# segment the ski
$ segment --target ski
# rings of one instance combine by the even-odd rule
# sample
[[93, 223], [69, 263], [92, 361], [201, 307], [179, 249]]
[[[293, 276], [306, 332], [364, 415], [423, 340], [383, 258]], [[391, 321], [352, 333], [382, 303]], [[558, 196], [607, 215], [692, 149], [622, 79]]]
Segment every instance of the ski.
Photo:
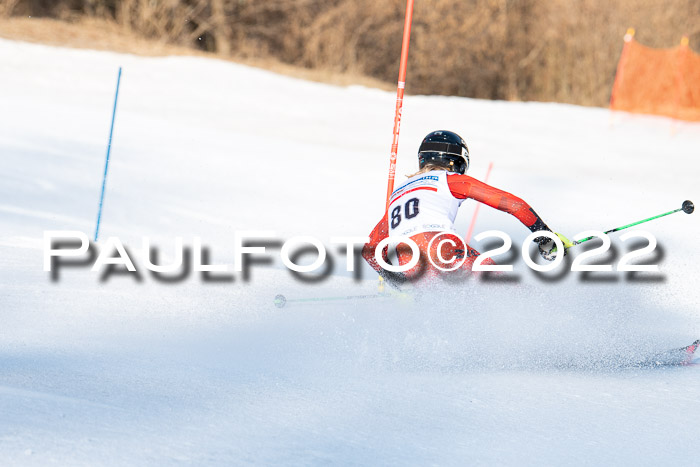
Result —
[[696, 350], [700, 347], [700, 338], [691, 344], [685, 347], [670, 350], [656, 355], [642, 363], [641, 366], [650, 367], [675, 366], [684, 366], [693, 365], [693, 361]]

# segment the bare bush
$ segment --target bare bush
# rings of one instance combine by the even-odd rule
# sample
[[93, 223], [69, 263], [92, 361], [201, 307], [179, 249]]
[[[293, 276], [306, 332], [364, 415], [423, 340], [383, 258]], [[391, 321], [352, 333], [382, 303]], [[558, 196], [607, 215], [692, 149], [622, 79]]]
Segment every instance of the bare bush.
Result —
[[13, 13], [16, 7], [20, 0], [2, 0], [0, 3], [0, 18], [6, 17], [10, 17]]
[[[629, 26], [637, 27], [640, 42], [657, 47], [676, 46], [683, 33], [690, 35], [691, 46], [700, 43], [700, 3], [696, 0], [548, 0], [432, 0], [415, 2], [407, 92], [413, 93], [458, 95], [491, 99], [556, 101], [590, 105], [606, 105], [622, 45], [622, 35]], [[308, 68], [365, 75], [389, 82], [396, 81], [406, 0], [0, 0], [0, 15], [22, 15], [45, 16], [70, 21], [85, 17], [112, 21], [125, 31], [167, 43], [183, 45], [234, 57], [270, 58]]]

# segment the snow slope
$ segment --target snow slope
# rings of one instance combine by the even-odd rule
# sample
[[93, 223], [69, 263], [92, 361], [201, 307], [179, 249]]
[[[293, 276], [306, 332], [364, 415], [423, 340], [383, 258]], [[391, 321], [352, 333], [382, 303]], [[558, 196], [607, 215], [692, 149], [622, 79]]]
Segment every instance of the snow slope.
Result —
[[[689, 465], [697, 460], [700, 368], [696, 367], [645, 369], [627, 367], [659, 351], [688, 344], [700, 335], [698, 265], [699, 216], [678, 214], [644, 225], [659, 240], [661, 274], [634, 280], [621, 273], [538, 277], [516, 260], [517, 280], [500, 284], [474, 280], [409, 299], [330, 302], [274, 308], [272, 298], [279, 293], [295, 298], [374, 293], [375, 274], [364, 268], [360, 282], [341, 271], [345, 257], [336, 253], [336, 273], [322, 283], [300, 283], [278, 264], [253, 266], [251, 279], [209, 283], [194, 275], [175, 283], [162, 283], [144, 272], [141, 282], [123, 273], [103, 279], [87, 268], [62, 269], [56, 282], [42, 268], [42, 237], [45, 230], [78, 230], [93, 235], [117, 67], [124, 69], [100, 238], [116, 235], [136, 254], [143, 235], [150, 236], [167, 259], [173, 256], [174, 238], [200, 236], [217, 263], [232, 264], [234, 231], [271, 229], [281, 238], [312, 234], [327, 243], [332, 236], [366, 235], [381, 216], [395, 95], [361, 87], [342, 88], [297, 80], [225, 62], [191, 57], [148, 58], [0, 41], [0, 465], [218, 465], [281, 464], [600, 465], [604, 464]], [[410, 96], [405, 100], [397, 174], [415, 171], [415, 149], [426, 132], [444, 127], [462, 133], [471, 147], [473, 176], [483, 177], [489, 161], [495, 164], [490, 183], [524, 197], [553, 228], [570, 235], [589, 229], [604, 230], [673, 209], [685, 199], [699, 200], [700, 125], [557, 104], [489, 102], [450, 97]], [[498, 228], [510, 234], [517, 249], [529, 232], [510, 216], [484, 207], [475, 232]], [[465, 233], [475, 204], [466, 202], [456, 225]], [[621, 253], [628, 247], [614, 240]]]

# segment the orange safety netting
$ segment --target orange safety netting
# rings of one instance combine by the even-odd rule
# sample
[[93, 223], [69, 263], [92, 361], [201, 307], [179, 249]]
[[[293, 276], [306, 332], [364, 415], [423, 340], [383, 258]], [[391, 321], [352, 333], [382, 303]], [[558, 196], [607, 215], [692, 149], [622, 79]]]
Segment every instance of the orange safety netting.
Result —
[[620, 59], [610, 101], [610, 109], [640, 113], [661, 115], [689, 121], [700, 121], [700, 56], [690, 49], [685, 38], [679, 46], [669, 49], [654, 49], [639, 44], [628, 32]]

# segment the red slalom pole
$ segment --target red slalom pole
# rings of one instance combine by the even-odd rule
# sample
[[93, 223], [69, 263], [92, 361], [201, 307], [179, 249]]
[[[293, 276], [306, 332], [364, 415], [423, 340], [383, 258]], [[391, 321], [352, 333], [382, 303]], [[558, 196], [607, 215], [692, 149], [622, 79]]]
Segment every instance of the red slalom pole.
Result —
[[390, 199], [394, 186], [399, 137], [402, 109], [406, 75], [407, 63], [410, 40], [410, 35], [414, 0], [407, 0], [404, 29], [397, 90], [396, 108], [395, 112], [389, 171], [386, 204], [385, 210], [388, 210]]

